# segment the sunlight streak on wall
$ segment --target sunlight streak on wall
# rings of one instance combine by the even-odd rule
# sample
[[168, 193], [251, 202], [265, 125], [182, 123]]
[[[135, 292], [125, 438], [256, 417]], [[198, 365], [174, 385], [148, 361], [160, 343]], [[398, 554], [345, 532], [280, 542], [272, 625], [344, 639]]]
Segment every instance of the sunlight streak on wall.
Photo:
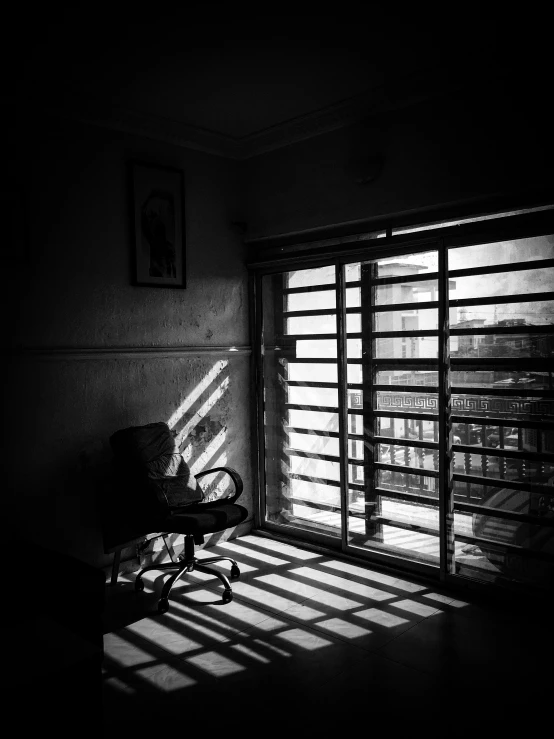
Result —
[[223, 370], [228, 364], [228, 360], [220, 360], [209, 370], [205, 376], [192, 392], [187, 396], [181, 404], [171, 416], [168, 421], [169, 428], [173, 428], [187, 411]]
[[229, 379], [227, 376], [209, 397], [194, 414], [177, 435], [176, 438], [177, 443], [181, 444], [183, 441], [203, 418], [208, 414], [211, 409], [225, 393], [229, 385]]

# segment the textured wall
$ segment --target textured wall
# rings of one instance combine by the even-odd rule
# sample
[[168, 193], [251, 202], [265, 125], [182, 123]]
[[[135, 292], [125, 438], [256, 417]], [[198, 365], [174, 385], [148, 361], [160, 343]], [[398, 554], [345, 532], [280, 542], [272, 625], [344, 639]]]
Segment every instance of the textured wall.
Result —
[[[12, 340], [22, 352], [10, 362], [11, 374], [6, 395], [9, 424], [7, 454], [15, 517], [25, 537], [71, 553], [94, 564], [105, 564], [94, 486], [90, 482], [86, 466], [106, 458], [108, 436], [121, 427], [163, 420], [183, 434], [181, 448], [195, 469], [227, 462], [241, 473], [246, 483], [242, 501], [252, 510], [252, 491], [249, 406], [250, 368], [246, 272], [241, 238], [230, 223], [240, 219], [240, 192], [234, 164], [218, 158], [138, 138], [82, 126], [51, 123], [44, 126], [41, 140], [14, 169], [26, 197], [29, 242], [19, 245], [18, 264], [26, 279], [12, 282], [11, 316]], [[128, 220], [125, 163], [130, 157], [181, 168], [185, 176], [187, 259], [187, 288], [183, 290], [130, 286]]]

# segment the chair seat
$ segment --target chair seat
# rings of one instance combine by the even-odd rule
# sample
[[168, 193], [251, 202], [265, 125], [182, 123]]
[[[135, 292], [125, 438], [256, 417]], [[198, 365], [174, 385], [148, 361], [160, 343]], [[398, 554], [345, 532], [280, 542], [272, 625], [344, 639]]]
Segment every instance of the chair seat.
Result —
[[248, 514], [247, 509], [239, 505], [222, 503], [221, 505], [213, 506], [203, 510], [201, 505], [190, 506], [184, 511], [165, 518], [161, 525], [164, 530], [171, 533], [194, 534], [204, 534], [218, 532], [237, 525], [246, 519]]

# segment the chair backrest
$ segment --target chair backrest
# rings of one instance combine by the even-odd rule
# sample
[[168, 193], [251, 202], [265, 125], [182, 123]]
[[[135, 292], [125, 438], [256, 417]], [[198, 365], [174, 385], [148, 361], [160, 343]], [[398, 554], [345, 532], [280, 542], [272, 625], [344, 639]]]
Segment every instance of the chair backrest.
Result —
[[187, 505], [202, 501], [202, 492], [180, 452], [173, 436], [166, 422], [157, 422], [145, 425], [129, 427], [115, 432], [109, 439], [113, 455], [111, 488], [104, 497], [105, 549], [133, 541], [150, 533], [163, 530], [163, 520], [171, 505]]

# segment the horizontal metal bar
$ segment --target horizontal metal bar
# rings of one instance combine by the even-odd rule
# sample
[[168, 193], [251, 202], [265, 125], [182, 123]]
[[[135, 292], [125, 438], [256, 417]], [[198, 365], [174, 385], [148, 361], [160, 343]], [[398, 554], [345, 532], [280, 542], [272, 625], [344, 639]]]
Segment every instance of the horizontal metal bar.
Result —
[[373, 339], [386, 338], [407, 338], [430, 337], [438, 337], [440, 333], [436, 330], [400, 330], [396, 331], [375, 331], [371, 334]]
[[308, 340], [336, 340], [337, 336], [336, 332], [332, 333], [293, 334], [286, 334], [282, 336], [283, 340], [295, 341]]
[[340, 487], [340, 482], [338, 481], [315, 477], [316, 476], [310, 476], [297, 473], [292, 473], [288, 472], [286, 476], [290, 479], [294, 479], [334, 487]]
[[326, 315], [336, 316], [337, 312], [336, 308], [331, 308], [327, 309], [302, 310], [296, 311], [284, 311], [282, 315], [286, 318], [299, 317], [321, 316]]
[[458, 502], [454, 501], [454, 511], [471, 513], [479, 515], [490, 516], [497, 518], [535, 525], [550, 527], [554, 527], [554, 518], [545, 516], [541, 517], [509, 510], [476, 504], [469, 503], [461, 501]]
[[338, 389], [338, 383], [323, 382], [309, 381], [301, 381], [283, 380], [284, 384], [289, 387], [305, 387], [310, 388], [333, 389]]
[[409, 419], [429, 421], [438, 422], [438, 414], [434, 414], [409, 412], [405, 412], [387, 411], [378, 409], [380, 410], [373, 410], [373, 415], [376, 416], [390, 418], [397, 418], [409, 420]]
[[524, 335], [547, 334], [554, 333], [554, 324], [540, 325], [528, 325], [504, 326], [481, 326], [466, 328], [462, 328], [450, 327], [450, 334], [453, 336], [480, 335]]
[[376, 496], [387, 497], [403, 500], [404, 499], [411, 502], [421, 503], [425, 505], [439, 506], [439, 499], [431, 496], [414, 493], [407, 491], [386, 490], [385, 488], [375, 487], [373, 491]]
[[372, 279], [372, 287], [415, 282], [437, 282], [439, 276], [438, 272], [430, 272], [426, 273], [406, 275], [400, 275], [384, 277], [377, 277]]
[[451, 391], [452, 395], [475, 395], [497, 397], [535, 397], [547, 399], [554, 399], [554, 391], [547, 389], [534, 389], [521, 386], [517, 388], [512, 387], [500, 388], [467, 387], [463, 386], [452, 386]]
[[283, 288], [282, 293], [286, 295], [291, 294], [295, 294], [307, 292], [332, 291], [336, 291], [336, 283], [331, 284], [327, 284], [319, 285], [305, 286], [294, 288]]
[[307, 405], [301, 404], [285, 403], [284, 405], [286, 409], [297, 410], [306, 410], [311, 411], [324, 412], [337, 413], [339, 409], [337, 408], [339, 407], [331, 406]]
[[549, 496], [554, 496], [554, 488], [541, 484], [528, 482], [504, 480], [496, 478], [459, 474], [461, 473], [453, 473], [453, 480], [459, 482], [475, 484], [484, 486], [488, 488], [509, 489], [518, 490], [531, 493], [536, 493]]
[[428, 449], [432, 451], [439, 449], [439, 444], [438, 442], [415, 439], [399, 439], [394, 437], [374, 436], [372, 440], [375, 445], [376, 443], [421, 448]]
[[378, 369], [382, 369], [382, 365], [389, 366], [393, 369], [398, 370], [409, 369], [413, 366], [415, 368], [430, 367], [434, 370], [438, 370], [438, 360], [429, 358], [400, 358], [393, 360], [390, 358], [372, 358], [372, 362]]
[[[336, 358], [297, 358], [295, 355], [290, 358], [285, 358], [289, 364], [297, 364], [301, 363], [312, 364], [330, 364], [337, 365], [338, 361]], [[296, 354], [293, 351], [292, 354]]]
[[389, 464], [375, 461], [373, 467], [377, 469], [401, 473], [417, 475], [421, 477], [426, 477], [435, 478], [439, 477], [439, 471], [419, 468], [403, 465]]
[[543, 453], [509, 449], [496, 447], [490, 448], [480, 446], [476, 447], [471, 445], [455, 444], [451, 447], [454, 452], [476, 454], [483, 456], [492, 456], [504, 458], [509, 457], [516, 459], [534, 461], [554, 462], [554, 453], [545, 452]]
[[453, 270], [449, 270], [448, 277], [452, 279], [467, 276], [523, 271], [534, 269], [545, 269], [550, 267], [554, 267], [554, 259], [543, 259], [532, 261], [492, 265], [481, 267], [466, 268]]
[[318, 436], [323, 437], [340, 438], [340, 433], [338, 432], [319, 430], [308, 429], [290, 426], [284, 426], [285, 432], [290, 433], [297, 433], [301, 434]]
[[553, 425], [551, 421], [526, 420], [516, 419], [514, 417], [502, 418], [495, 418], [472, 416], [462, 416], [457, 414], [453, 414], [450, 420], [454, 423], [475, 424], [479, 425], [511, 427], [535, 429], [540, 429], [551, 430]]
[[373, 384], [373, 388], [375, 391], [388, 392], [386, 391], [395, 392], [405, 392], [423, 394], [438, 393], [438, 387], [434, 386], [404, 385]]
[[[438, 301], [422, 301], [420, 302], [401, 303], [389, 304], [385, 304], [373, 306], [372, 311], [374, 313], [379, 313], [395, 311], [406, 311], [432, 309], [438, 309]], [[352, 311], [361, 309], [346, 309]]]
[[340, 459], [339, 455], [332, 455], [309, 452], [292, 448], [284, 448], [283, 452], [288, 455], [317, 460], [325, 461], [338, 464]]
[[554, 292], [541, 292], [529, 294], [516, 294], [500, 295], [483, 298], [471, 298], [449, 299], [449, 307], [475, 306], [482, 305], [504, 304], [508, 303], [541, 301], [550, 300], [554, 300]]

